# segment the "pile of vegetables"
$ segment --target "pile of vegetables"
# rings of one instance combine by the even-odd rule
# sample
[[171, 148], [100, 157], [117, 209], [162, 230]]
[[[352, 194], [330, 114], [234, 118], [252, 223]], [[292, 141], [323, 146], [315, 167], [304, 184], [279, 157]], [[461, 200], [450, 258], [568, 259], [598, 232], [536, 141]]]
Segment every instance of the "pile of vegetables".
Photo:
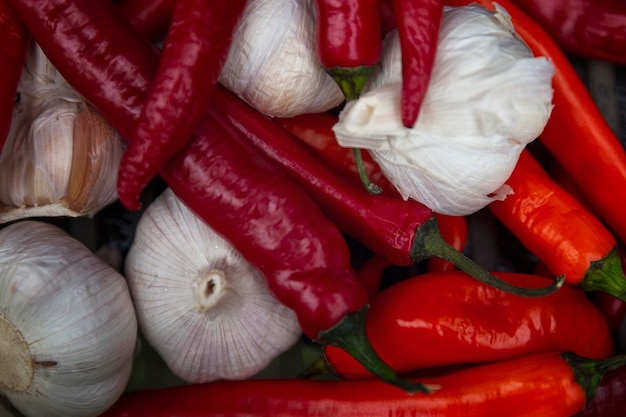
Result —
[[[625, 221], [620, 203], [626, 186], [626, 151], [598, 109], [564, 51], [623, 64], [624, 34], [612, 29], [626, 20], [626, 10], [610, 2], [575, 1], [581, 8], [606, 17], [583, 43], [562, 25], [542, 26], [563, 18], [555, 11], [569, 9], [562, 1], [469, 0], [237, 0], [226, 2], [191, 0], [70, 1], [0, 0], [0, 54], [4, 64], [0, 93], [0, 406], [13, 416], [153, 416], [282, 415], [387, 416], [391, 415], [570, 416], [612, 416], [625, 412], [626, 359], [617, 342], [626, 312]], [[127, 247], [115, 259], [92, 250], [59, 226], [65, 217], [94, 218], [113, 207], [134, 219]], [[482, 238], [469, 232], [468, 218], [482, 213], [491, 216], [529, 258], [529, 270], [503, 265], [488, 267], [472, 258]], [[178, 382], [156, 389], [132, 385], [139, 357], [148, 349], [153, 350]], [[304, 346], [315, 353], [312, 361], [288, 376], [262, 374], [283, 355]], [[598, 42], [612, 45], [596, 55], [589, 53]]]

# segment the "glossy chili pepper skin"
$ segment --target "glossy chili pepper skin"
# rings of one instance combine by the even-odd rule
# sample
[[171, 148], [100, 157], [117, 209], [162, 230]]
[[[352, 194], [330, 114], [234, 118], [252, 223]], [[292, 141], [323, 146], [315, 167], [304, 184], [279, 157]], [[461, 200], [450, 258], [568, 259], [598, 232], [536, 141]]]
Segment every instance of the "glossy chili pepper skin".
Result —
[[441, 19], [443, 11], [443, 0], [391, 0], [391, 2], [396, 19], [402, 54], [402, 120], [405, 127], [413, 127], [419, 114], [419, 110], [427, 89], [435, 59]]
[[0, 150], [1, 152], [10, 128], [19, 80], [21, 76], [30, 37], [29, 32], [19, 16], [14, 9], [9, 0], [0, 0], [0, 62], [2, 62], [2, 66], [0, 70]]
[[513, 172], [507, 181], [513, 192], [506, 199], [489, 204], [488, 208], [520, 241], [527, 249], [533, 253], [556, 275], [564, 274], [567, 283], [578, 286], [588, 291], [600, 290], [610, 293], [619, 298], [626, 299], [626, 282], [617, 250], [617, 242], [608, 229], [569, 193], [553, 180], [529, 151], [525, 150], [521, 155]]
[[608, 363], [585, 360], [567, 360], [557, 353], [545, 353], [466, 369], [446, 376], [428, 378], [428, 383], [441, 385], [440, 389], [430, 394], [407, 395], [386, 386], [375, 379], [322, 381], [296, 379], [253, 380], [185, 386], [125, 394], [113, 407], [104, 413], [101, 417], [211, 417], [215, 416], [296, 417], [304, 416], [365, 417], [412, 416], [435, 417], [465, 416], [484, 417], [526, 417], [531, 416], [554, 417], [570, 417], [584, 406], [600, 375], [608, 369], [622, 365], [625, 358], [617, 357]]
[[138, 30], [152, 40], [158, 40], [166, 33], [172, 16], [176, 0], [119, 0], [116, 3], [124, 17]]
[[197, 0], [178, 0], [174, 8], [171, 22], [165, 40], [158, 70], [142, 109], [136, 129], [122, 158], [118, 174], [117, 190], [121, 202], [128, 210], [140, 209], [139, 196], [144, 187], [150, 182], [171, 155], [182, 148], [205, 112], [217, 83], [217, 78], [226, 59], [233, 33], [246, 3], [246, 0], [233, 0], [228, 2]]
[[626, 66], [626, 2], [619, 0], [513, 0], [513, 2], [538, 23], [551, 35], [564, 51], [579, 56], [609, 61]]
[[[442, 273], [427, 273], [403, 280], [381, 291], [372, 299], [367, 322], [367, 331], [373, 347], [386, 362], [400, 374], [416, 370], [465, 363], [485, 363], [505, 360], [541, 352], [569, 350], [581, 355], [598, 359], [607, 357], [614, 352], [613, 339], [603, 316], [579, 289], [566, 286], [556, 293], [539, 299], [526, 299], [477, 283], [460, 270]], [[336, 348], [328, 346], [324, 348], [325, 360], [337, 374], [346, 378], [361, 378], [370, 375], [360, 364]], [[550, 279], [533, 275], [504, 272], [494, 272], [502, 280], [525, 287], [542, 286]]]

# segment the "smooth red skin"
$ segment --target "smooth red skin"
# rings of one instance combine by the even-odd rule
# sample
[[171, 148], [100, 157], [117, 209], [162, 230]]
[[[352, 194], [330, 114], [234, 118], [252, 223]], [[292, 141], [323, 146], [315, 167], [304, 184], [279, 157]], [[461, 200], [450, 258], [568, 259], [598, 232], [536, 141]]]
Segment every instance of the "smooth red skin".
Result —
[[595, 395], [587, 405], [579, 412], [571, 417], [622, 417], [626, 416], [626, 367], [619, 367], [621, 368], [606, 372], [599, 385]]
[[133, 137], [128, 140], [129, 145], [122, 157], [118, 173], [117, 189], [120, 201], [127, 209], [136, 210], [140, 208], [139, 196], [144, 188], [155, 176], [171, 155], [182, 148], [203, 116], [210, 101], [228, 53], [233, 33], [246, 4], [246, 0], [232, 0], [228, 2], [199, 0], [179, 0], [175, 5], [171, 23], [165, 39], [159, 67], [144, 104]]
[[[468, 231], [467, 219], [463, 216], [452, 216], [435, 213], [437, 218], [440, 232], [444, 240], [459, 252], [464, 252], [467, 243]], [[446, 272], [458, 269], [452, 262], [436, 257], [435, 257], [427, 260], [426, 269], [429, 272]]]
[[556, 275], [565, 274], [566, 283], [573, 285], [580, 285], [594, 261], [600, 261], [616, 248], [617, 242], [608, 229], [580, 203], [554, 180], [548, 174], [526, 149], [521, 155], [513, 172], [507, 181], [513, 192], [504, 200], [491, 203], [488, 208], [500, 222], [512, 232], [529, 251], [533, 253]]
[[396, 19], [402, 54], [402, 120], [405, 127], [413, 127], [417, 119], [422, 102], [427, 90], [436, 55], [439, 32], [443, 10], [443, 0], [391, 0], [391, 2]]
[[391, 266], [388, 260], [384, 257], [375, 254], [364, 262], [358, 270], [358, 278], [360, 282], [367, 290], [370, 299], [374, 298], [380, 291], [383, 275], [386, 269]]
[[[532, 50], [535, 55], [548, 57], [556, 69], [553, 79], [554, 94], [553, 99], [554, 107], [549, 120], [539, 139], [559, 162], [577, 184], [581, 192], [594, 207], [601, 218], [622, 243], [626, 243], [626, 219], [623, 208], [626, 204], [626, 195], [615, 190], [626, 190], [626, 151], [598, 109], [582, 81], [561, 49], [540, 25], [523, 12], [509, 0], [498, 0], [496, 3], [505, 8], [511, 16], [515, 29]], [[464, 5], [474, 2], [474, 0], [446, 0], [447, 5]], [[476, 2], [492, 10], [494, 0], [477, 0]]]
[[366, 190], [358, 180], [339, 175], [318, 158], [316, 154], [273, 120], [257, 111], [223, 87], [218, 87], [215, 93], [215, 106], [223, 111], [226, 117], [243, 132], [250, 143], [278, 164], [309, 193], [330, 219], [345, 233], [353, 237], [373, 252], [383, 256], [395, 265], [410, 265], [415, 262], [411, 254], [417, 229], [427, 220], [433, 217], [432, 210], [413, 200], [404, 200], [394, 195], [381, 194], [373, 195]]
[[[282, 303], [295, 309], [305, 334], [315, 340], [321, 331], [330, 329], [348, 314], [361, 309], [368, 303], [366, 290], [358, 283], [355, 271], [351, 267], [347, 243], [335, 225], [326, 218], [306, 193], [240, 136], [237, 130], [215, 118], [208, 112], [195, 132], [193, 140], [166, 165], [159, 173], [176, 194], [204, 221], [233, 243], [247, 260], [257, 267]], [[106, 110], [106, 119], [125, 137], [131, 137], [150, 83], [149, 75], [154, 75], [158, 66], [158, 52], [153, 56], [151, 44], [146, 45], [139, 40], [147, 39], [133, 28], [127, 29], [127, 21], [107, 2], [68, 2], [64, 0], [50, 0], [42, 3], [37, 0], [15, 0], [18, 12], [29, 17], [26, 23], [48, 57], [68, 82], [77, 87], [78, 92], [97, 108]], [[70, 55], [71, 51], [86, 50], [87, 33], [94, 34], [92, 41], [104, 49], [96, 53]], [[133, 69], [133, 84], [127, 85], [126, 73], [116, 74], [115, 68]], [[106, 66], [101, 56], [106, 56], [125, 65]], [[48, 16], [58, 17], [55, 32], [50, 25]], [[100, 85], [91, 85], [90, 80], [96, 80], [108, 87], [105, 92]], [[71, 21], [81, 22], [80, 27], [73, 31], [70, 26]], [[72, 13], [60, 13], [68, 8]], [[67, 16], [80, 18], [65, 20]], [[138, 50], [128, 45], [146, 49]]]
[[579, 56], [610, 61], [617, 64], [626, 65], [626, 3], [622, 0], [512, 0], [515, 4], [542, 26], [566, 52]]
[[320, 381], [300, 379], [248, 380], [173, 387], [154, 391], [145, 391], [126, 394], [100, 417], [223, 417], [228, 416], [309, 417], [374, 417], [407, 416], [447, 417], [456, 416], [491, 417], [501, 416], [514, 417], [540, 416], [570, 417], [585, 405], [585, 392], [576, 381], [571, 367], [554, 352], [466, 369], [446, 376], [427, 378], [424, 382], [441, 385], [440, 389], [430, 394], [418, 393], [410, 395], [377, 379]]
[[2, 65], [0, 69], [0, 152], [3, 147], [10, 129], [18, 85], [26, 57], [27, 49], [30, 37], [29, 32], [19, 16], [14, 9], [9, 0], [0, 0], [0, 61]]
[[382, 47], [381, 38], [381, 20], [379, 0], [315, 0], [317, 26], [316, 31], [316, 41], [318, 56], [323, 67], [328, 68], [340, 67], [347, 68], [353, 68], [361, 66], [374, 66], [380, 59]]
[[[603, 316], [579, 289], [567, 286], [549, 296], [537, 298], [526, 298], [513, 295], [478, 282], [459, 270], [445, 273], [427, 273], [403, 280], [385, 289], [372, 299], [367, 322], [367, 333], [373, 347], [382, 359], [400, 374], [420, 369], [460, 364], [495, 362], [547, 351], [572, 351], [582, 356], [598, 359], [613, 355], [613, 339]], [[371, 373], [351, 357], [337, 348], [326, 346], [324, 350], [327, 361], [334, 371], [346, 378], [371, 377]], [[524, 287], [543, 287], [552, 280], [534, 275], [504, 272], [493, 272], [496, 276], [507, 282]]]
[[135, 28], [152, 40], [158, 40], [167, 32], [173, 12], [176, 0], [119, 0], [116, 3], [124, 17], [128, 19]]

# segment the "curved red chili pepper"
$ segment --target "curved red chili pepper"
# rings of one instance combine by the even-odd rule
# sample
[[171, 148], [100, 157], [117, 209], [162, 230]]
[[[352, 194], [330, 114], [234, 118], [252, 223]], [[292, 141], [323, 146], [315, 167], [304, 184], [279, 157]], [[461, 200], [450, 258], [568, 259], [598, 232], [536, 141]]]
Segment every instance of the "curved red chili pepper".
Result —
[[233, 0], [228, 2], [199, 0], [176, 0], [171, 22], [165, 41], [159, 67], [144, 104], [135, 131], [121, 160], [118, 175], [117, 190], [121, 202], [128, 210], [140, 209], [139, 196], [141, 192], [171, 155], [184, 146], [208, 106], [230, 47], [232, 35], [246, 4], [246, 0]]
[[445, 417], [456, 416], [505, 416], [509, 417], [552, 416], [568, 417], [582, 409], [587, 401], [591, 399], [603, 374], [623, 366], [625, 358], [621, 356], [600, 361], [594, 361], [569, 354], [550, 353], [526, 356], [522, 358], [469, 368], [452, 374], [429, 378], [429, 383], [440, 385], [440, 389], [431, 394], [406, 395], [391, 388], [374, 379], [329, 381], [297, 379], [250, 380], [234, 382], [221, 382], [173, 387], [152, 391], [127, 393], [100, 417], [215, 417], [219, 416], [282, 417], [367, 417], [414, 416]]
[[620, 0], [512, 0], [515, 4], [536, 21], [551, 35], [564, 51], [579, 56], [609, 61], [626, 66], [626, 2]]
[[2, 65], [0, 80], [0, 151], [2, 150], [11, 125], [13, 110], [15, 103], [18, 85], [26, 57], [27, 49], [30, 36], [26, 27], [19, 16], [15, 11], [9, 0], [0, 0], [0, 61]]
[[[386, 362], [400, 374], [420, 369], [459, 364], [495, 362], [547, 351], [572, 351], [580, 355], [598, 359], [610, 356], [614, 352], [613, 339], [604, 317], [582, 291], [566, 285], [557, 293], [539, 299], [525, 299], [476, 282], [461, 270], [443, 273], [428, 273], [405, 279], [381, 291], [372, 299], [367, 322], [367, 331], [373, 347]], [[372, 375], [358, 363], [339, 349], [326, 345], [324, 352], [326, 360], [335, 373], [345, 378], [360, 378]], [[545, 285], [550, 279], [533, 275], [504, 272], [494, 272], [498, 277], [517, 286], [538, 287]]]
[[158, 40], [167, 32], [173, 12], [176, 0], [118, 0], [116, 3], [122, 13], [132, 24], [136, 28], [142, 33], [152, 40]]
[[567, 283], [578, 286], [588, 291], [604, 291], [616, 297], [626, 300], [626, 278], [623, 272], [617, 249], [617, 242], [608, 229], [570, 194], [553, 180], [528, 150], [524, 149], [513, 172], [507, 181], [513, 192], [505, 200], [492, 202], [487, 207], [520, 241], [528, 250], [534, 254], [556, 275], [564, 274]]
[[391, 0], [396, 19], [402, 54], [402, 119], [404, 126], [411, 128], [415, 123], [424, 97], [426, 93], [435, 59], [441, 19], [443, 11], [443, 0]]

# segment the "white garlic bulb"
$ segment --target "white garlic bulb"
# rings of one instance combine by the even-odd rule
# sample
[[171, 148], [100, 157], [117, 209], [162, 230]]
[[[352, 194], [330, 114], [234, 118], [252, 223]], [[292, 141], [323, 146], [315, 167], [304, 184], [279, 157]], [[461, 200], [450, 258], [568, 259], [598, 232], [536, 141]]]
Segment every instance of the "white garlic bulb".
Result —
[[337, 84], [322, 67], [316, 54], [315, 39], [315, 10], [309, 0], [290, 0], [284, 1], [262, 0], [249, 0], [234, 34], [228, 56], [219, 78], [221, 83], [264, 114], [275, 117], [291, 117], [299, 114], [321, 112], [333, 108], [343, 102], [344, 96]]
[[68, 85], [49, 62], [34, 42], [30, 48], [23, 74], [18, 87], [20, 98], [14, 109], [11, 128], [0, 157], [0, 223], [35, 216], [75, 216], [91, 215], [117, 199], [116, 184], [117, 169], [125, 147], [122, 139], [112, 126]]
[[396, 31], [385, 42], [381, 70], [372, 76], [362, 97], [346, 105], [334, 130], [338, 141], [343, 146], [367, 149], [403, 197], [420, 201], [438, 213], [450, 215], [467, 215], [477, 211], [495, 199], [504, 199], [511, 189], [505, 183], [515, 166], [522, 150], [541, 133], [551, 114], [553, 91], [551, 81], [554, 71], [552, 64], [544, 57], [533, 57], [526, 45], [517, 37], [505, 11], [501, 9], [491, 12], [477, 5], [446, 9], [443, 15], [437, 53], [428, 89], [415, 125], [408, 130], [401, 123], [401, 51]]
[[130, 376], [137, 337], [137, 323], [128, 288], [123, 276], [104, 263], [81, 243], [56, 226], [39, 221], [26, 220], [4, 227], [0, 232], [0, 392], [26, 417], [78, 417], [97, 416], [113, 404], [123, 392]]
[[126, 259], [125, 272], [136, 308], [140, 331], [150, 345], [157, 351], [174, 374], [187, 382], [207, 382], [220, 379], [245, 379], [261, 371], [271, 360], [296, 343], [301, 333], [295, 313], [283, 305], [271, 294], [263, 277], [231, 245], [199, 219], [167, 188], [145, 211], [138, 224], [135, 237]]

